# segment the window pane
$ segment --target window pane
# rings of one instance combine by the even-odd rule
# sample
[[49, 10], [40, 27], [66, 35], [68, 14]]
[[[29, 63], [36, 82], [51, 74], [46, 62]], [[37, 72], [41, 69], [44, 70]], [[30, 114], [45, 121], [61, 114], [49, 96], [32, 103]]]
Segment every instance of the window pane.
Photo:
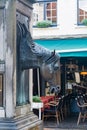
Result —
[[47, 3], [47, 7], [45, 8], [50, 9], [51, 9], [51, 3]]
[[0, 75], [0, 106], [3, 106], [3, 100], [2, 102], [3, 96], [3, 89], [2, 91], [3, 85], [3, 75]]
[[84, 18], [84, 16], [80, 16], [80, 23]]
[[57, 5], [56, 3], [52, 3], [52, 9], [56, 9]]
[[51, 10], [47, 11], [47, 17], [51, 17], [51, 11], [49, 11]]
[[52, 18], [52, 23], [56, 23], [57, 19], [58, 18]]
[[87, 15], [87, 12], [85, 12], [85, 15]]
[[57, 14], [56, 10], [52, 10], [52, 16], [56, 16]]
[[84, 12], [81, 8], [80, 11], [80, 15], [84, 15]]
[[51, 21], [51, 18], [47, 18], [47, 20]]

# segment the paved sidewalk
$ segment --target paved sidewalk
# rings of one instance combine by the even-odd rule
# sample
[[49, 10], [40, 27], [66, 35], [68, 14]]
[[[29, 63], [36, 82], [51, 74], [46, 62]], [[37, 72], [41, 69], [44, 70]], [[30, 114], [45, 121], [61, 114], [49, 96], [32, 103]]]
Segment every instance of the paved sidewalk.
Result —
[[68, 118], [67, 118], [60, 122], [58, 126], [57, 127], [56, 120], [55, 119], [51, 119], [51, 118], [47, 120], [44, 120], [43, 125], [44, 123], [44, 130], [87, 130], [87, 119], [83, 122], [82, 120], [78, 126], [77, 125], [77, 121], [78, 117], [70, 117]]

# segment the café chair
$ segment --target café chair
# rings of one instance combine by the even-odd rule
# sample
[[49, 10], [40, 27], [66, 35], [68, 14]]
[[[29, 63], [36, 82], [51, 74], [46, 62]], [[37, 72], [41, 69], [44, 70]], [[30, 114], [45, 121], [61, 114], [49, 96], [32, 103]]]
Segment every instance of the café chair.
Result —
[[55, 101], [55, 100], [48, 103], [49, 107], [44, 109], [42, 117], [42, 118], [44, 122], [44, 118], [53, 117], [55, 117], [57, 121], [57, 125], [59, 125], [59, 121], [61, 121], [60, 112], [59, 110], [61, 102], [61, 99], [58, 100], [60, 101]]
[[83, 96], [77, 96], [76, 101], [77, 101], [77, 105], [79, 108], [79, 114], [77, 122], [77, 125], [79, 125], [81, 119], [83, 119], [84, 122], [87, 115], [87, 103], [85, 103], [84, 98]]

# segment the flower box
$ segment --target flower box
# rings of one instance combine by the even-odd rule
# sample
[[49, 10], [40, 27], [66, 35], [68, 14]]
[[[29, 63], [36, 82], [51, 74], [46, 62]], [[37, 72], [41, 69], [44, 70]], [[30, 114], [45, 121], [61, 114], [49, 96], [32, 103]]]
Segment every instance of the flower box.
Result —
[[32, 108], [35, 109], [33, 108], [38, 109], [43, 107], [43, 103], [41, 102], [32, 102]]

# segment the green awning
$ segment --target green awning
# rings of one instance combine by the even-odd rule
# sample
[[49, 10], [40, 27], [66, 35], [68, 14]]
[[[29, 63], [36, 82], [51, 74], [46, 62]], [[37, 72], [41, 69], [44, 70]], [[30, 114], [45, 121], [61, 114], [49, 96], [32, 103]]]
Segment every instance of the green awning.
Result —
[[33, 41], [51, 50], [52, 52], [55, 48], [56, 52], [58, 52], [60, 55], [60, 57], [87, 57], [87, 38], [70, 38], [66, 39], [45, 39], [41, 40], [43, 39], [35, 40]]

